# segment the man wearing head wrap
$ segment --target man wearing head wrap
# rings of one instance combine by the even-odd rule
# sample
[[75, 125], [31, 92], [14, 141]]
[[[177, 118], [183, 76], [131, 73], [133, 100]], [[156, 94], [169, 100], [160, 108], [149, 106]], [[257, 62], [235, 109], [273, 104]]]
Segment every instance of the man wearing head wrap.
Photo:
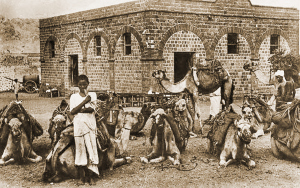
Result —
[[279, 84], [277, 90], [277, 97], [276, 108], [285, 103], [293, 101], [295, 94], [295, 85], [293, 80], [286, 81], [285, 79], [284, 72], [283, 70], [277, 70], [279, 71], [275, 72], [275, 76]]

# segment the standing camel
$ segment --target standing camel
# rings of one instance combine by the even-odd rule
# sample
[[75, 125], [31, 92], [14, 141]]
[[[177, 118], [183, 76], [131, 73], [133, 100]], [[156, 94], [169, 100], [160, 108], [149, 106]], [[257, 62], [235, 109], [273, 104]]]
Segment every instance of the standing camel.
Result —
[[175, 84], [171, 83], [169, 79], [165, 77], [166, 75], [165, 71], [159, 70], [153, 72], [152, 76], [156, 78], [161, 86], [168, 91], [174, 93], [178, 93], [186, 91], [192, 95], [193, 110], [195, 111], [194, 122], [199, 121], [200, 126], [202, 130], [202, 125], [200, 117], [200, 99], [199, 94], [208, 94], [213, 92], [221, 86], [221, 95], [225, 102], [225, 104], [223, 107], [227, 109], [233, 101], [232, 99], [234, 86], [231, 78], [228, 72], [222, 67], [220, 61], [214, 60], [208, 65], [199, 65], [195, 67], [188, 71], [186, 75], [182, 80]]

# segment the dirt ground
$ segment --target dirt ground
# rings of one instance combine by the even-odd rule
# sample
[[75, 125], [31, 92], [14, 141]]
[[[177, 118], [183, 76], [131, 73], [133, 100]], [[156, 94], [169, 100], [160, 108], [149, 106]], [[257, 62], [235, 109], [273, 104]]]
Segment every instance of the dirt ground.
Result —
[[[252, 158], [256, 163], [256, 168], [249, 170], [243, 164], [233, 164], [225, 168], [219, 168], [218, 164], [219, 159], [211, 155], [206, 152], [206, 147], [207, 139], [200, 136], [190, 139], [186, 150], [181, 156], [185, 169], [178, 169], [173, 166], [167, 161], [160, 164], [141, 164], [140, 157], [149, 154], [151, 148], [148, 139], [149, 131], [150, 127], [145, 127], [137, 140], [130, 140], [128, 147], [128, 153], [132, 156], [133, 160], [132, 164], [125, 165], [117, 168], [112, 171], [104, 171], [103, 176], [97, 180], [95, 187], [111, 187], [115, 188], [120, 187], [192, 187], [293, 187], [300, 187], [300, 163], [277, 159], [273, 156], [270, 149], [270, 134], [265, 135], [257, 139], [252, 140], [251, 144], [252, 152]], [[45, 158], [49, 151], [50, 145], [50, 139], [47, 131], [52, 113], [60, 103], [63, 98], [41, 98], [36, 94], [19, 93], [19, 98], [23, 100], [23, 105], [28, 112], [33, 115], [44, 128], [44, 134], [33, 141], [33, 146], [36, 153], [42, 156], [44, 160], [36, 164], [31, 163], [19, 165], [20, 164], [13, 164], [5, 166], [0, 166], [0, 187], [76, 187], [76, 180], [70, 179], [55, 184], [42, 182], [41, 178], [45, 165]], [[13, 93], [0, 93], [0, 109], [14, 99]], [[202, 119], [206, 119], [209, 114], [209, 102], [203, 102], [202, 111]], [[128, 108], [125, 110], [139, 110], [139, 108]]]

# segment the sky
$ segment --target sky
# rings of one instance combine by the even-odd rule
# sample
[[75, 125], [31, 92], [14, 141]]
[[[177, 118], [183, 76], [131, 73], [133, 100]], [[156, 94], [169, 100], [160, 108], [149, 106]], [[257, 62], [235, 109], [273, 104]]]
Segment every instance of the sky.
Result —
[[[3, 15], [8, 18], [34, 18], [38, 19], [62, 15], [76, 12], [98, 8], [117, 4], [126, 2], [135, 1], [133, 0], [0, 0], [0, 15]], [[291, 7], [296, 8], [300, 10], [300, 0], [250, 0], [253, 5], [260, 5], [284, 7]]]

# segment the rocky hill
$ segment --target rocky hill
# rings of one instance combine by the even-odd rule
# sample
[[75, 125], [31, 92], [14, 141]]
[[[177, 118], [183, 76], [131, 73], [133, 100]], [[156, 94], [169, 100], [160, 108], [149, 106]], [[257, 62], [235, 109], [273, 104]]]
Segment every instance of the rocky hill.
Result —
[[19, 19], [21, 18], [8, 19], [3, 16], [0, 15], [0, 53], [39, 53], [40, 48], [39, 37], [39, 20], [37, 19]]

